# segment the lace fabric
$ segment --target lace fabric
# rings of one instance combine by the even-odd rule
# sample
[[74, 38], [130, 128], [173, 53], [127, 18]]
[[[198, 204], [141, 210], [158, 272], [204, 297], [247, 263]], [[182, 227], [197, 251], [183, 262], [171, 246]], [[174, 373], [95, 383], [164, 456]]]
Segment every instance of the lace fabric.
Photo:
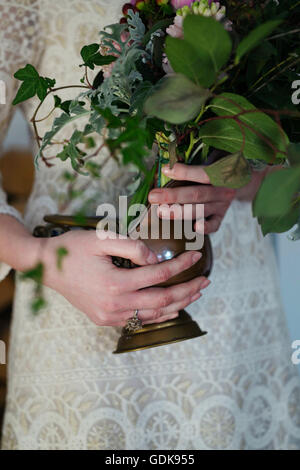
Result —
[[[191, 305], [188, 310], [208, 333], [205, 337], [167, 346], [118, 356], [112, 354], [120, 333], [119, 328], [97, 327], [56, 292], [46, 288], [47, 309], [37, 317], [32, 315], [29, 306], [33, 285], [17, 280], [9, 359], [9, 383], [2, 446], [6, 449], [300, 449], [300, 382], [296, 367], [292, 364], [289, 338], [278, 292], [274, 254], [269, 240], [262, 237], [256, 222], [252, 217], [250, 204], [235, 201], [227, 214], [219, 232], [212, 237], [215, 261], [211, 285], [200, 300]], [[94, 42], [100, 29], [118, 18], [122, 1], [85, 0], [68, 0], [10, 1], [0, 0], [0, 16], [4, 13], [9, 25], [15, 25], [14, 18], [18, 15], [18, 31], [25, 31], [26, 25], [33, 28], [30, 52], [27, 36], [21, 33], [19, 48], [23, 55], [17, 58], [5, 52], [5, 63], [1, 60], [0, 70], [8, 78], [22, 64], [30, 61], [37, 64], [42, 75], [51, 77], [54, 70], [60, 84], [79, 81], [80, 73], [77, 68], [78, 52], [83, 44]], [[60, 179], [65, 167], [60, 163], [47, 170], [41, 163], [25, 216], [25, 223], [30, 228], [41, 222], [44, 214], [59, 211], [65, 193]], [[94, 193], [98, 201], [115, 201], [129, 176], [113, 165], [108, 166], [99, 187], [89, 187], [88, 198]], [[5, 51], [14, 51], [14, 41], [6, 35]], [[27, 118], [31, 117], [34, 105], [29, 103], [23, 108]], [[1, 212], [10, 211], [1, 192]], [[50, 125], [46, 120], [42, 125], [41, 133]], [[41, 39], [35, 51], [36, 34]], [[71, 205], [65, 209], [68, 213], [76, 207]], [[3, 120], [7, 123], [10, 116], [8, 111]], [[28, 46], [20, 45], [24, 39]]]

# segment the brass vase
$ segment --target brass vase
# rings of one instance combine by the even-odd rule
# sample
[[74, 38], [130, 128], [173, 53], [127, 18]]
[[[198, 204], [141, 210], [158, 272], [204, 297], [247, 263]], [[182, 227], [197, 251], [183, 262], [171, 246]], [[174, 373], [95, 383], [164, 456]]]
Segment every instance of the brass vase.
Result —
[[[181, 310], [177, 318], [165, 322], [145, 325], [137, 331], [130, 332], [124, 327], [120, 337], [114, 354], [118, 354], [161, 346], [202, 336], [206, 334], [190, 316], [186, 311]], [[162, 223], [159, 218], [159, 235], [158, 239], [145, 239], [141, 237], [146, 245], [156, 254], [160, 262], [169, 260], [183, 253], [186, 249], [186, 242], [191, 243], [193, 240], [187, 240], [184, 235], [181, 239], [175, 239], [174, 234], [174, 227], [175, 221], [170, 220], [170, 238], [164, 239], [162, 235]], [[34, 235], [38, 237], [46, 237], [55, 236], [67, 231], [74, 227], [81, 227], [85, 229], [96, 229], [101, 217], [86, 217], [84, 225], [80, 225], [73, 216], [49, 215], [43, 219], [49, 224], [46, 226], [38, 226], [34, 231]], [[213, 261], [213, 257], [211, 243], [208, 236], [204, 236], [204, 244], [199, 251], [203, 254], [199, 261], [190, 268], [173, 277], [166, 282], [155, 286], [156, 287], [167, 287], [189, 281], [199, 276], [203, 276], [208, 277], [211, 272]], [[113, 257], [113, 260], [116, 265], [124, 268], [129, 268], [134, 267], [130, 260], [125, 260], [121, 258]], [[187, 184], [182, 182], [175, 182], [173, 181], [167, 184], [168, 188]], [[145, 223], [150, 224], [150, 216]], [[147, 213], [152, 209], [149, 205]], [[138, 223], [142, 225], [143, 220]], [[138, 231], [140, 227], [135, 227]]]
[[[141, 329], [132, 332], [123, 327], [121, 338], [120, 337], [114, 354], [118, 354], [161, 346], [202, 336], [206, 334], [185, 310], [180, 310], [178, 318], [163, 322], [144, 325]], [[183, 235], [180, 239], [176, 239], [174, 234], [175, 230], [175, 224], [184, 224], [184, 221], [178, 221], [170, 220], [170, 238], [164, 239], [163, 235], [163, 222], [157, 217], [158, 232], [159, 234], [158, 238], [146, 238], [140, 237], [144, 242], [157, 256], [159, 262], [170, 260], [186, 251], [186, 243], [192, 243]], [[209, 236], [205, 235], [203, 245], [200, 251], [202, 256], [198, 262], [188, 269], [171, 278], [166, 282], [157, 285], [154, 287], [168, 287], [187, 282], [197, 277], [202, 276], [208, 277], [212, 271], [213, 257], [212, 248]], [[153, 206], [148, 205], [147, 216], [139, 222], [141, 227], [143, 223], [148, 225], [148, 234], [151, 234], [151, 224], [152, 220], [149, 214]], [[187, 182], [171, 181], [165, 187], [173, 188], [189, 184]], [[139, 226], [136, 230], [142, 232]], [[181, 230], [183, 234], [185, 230]]]

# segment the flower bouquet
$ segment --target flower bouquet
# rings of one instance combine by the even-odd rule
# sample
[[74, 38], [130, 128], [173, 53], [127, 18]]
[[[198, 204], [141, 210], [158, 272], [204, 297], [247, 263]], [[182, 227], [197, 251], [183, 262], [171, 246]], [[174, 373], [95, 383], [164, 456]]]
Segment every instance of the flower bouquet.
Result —
[[[211, 185], [238, 189], [250, 183], [252, 172], [272, 167], [277, 169], [266, 176], [253, 203], [253, 215], [258, 218], [263, 233], [288, 231], [300, 220], [300, 172], [299, 117], [296, 92], [297, 67], [300, 61], [297, 22], [299, 3], [282, 0], [278, 6], [272, 1], [228, 1], [223, 4], [207, 0], [134, 0], [123, 5], [121, 22], [106, 27], [100, 34], [100, 41], [83, 47], [81, 51], [83, 75], [80, 92], [73, 100], [63, 101], [58, 93], [69, 86], [56, 87], [54, 78], [42, 77], [30, 63], [14, 74], [22, 83], [14, 101], [17, 104], [36, 95], [40, 101], [32, 119], [35, 134], [39, 148], [36, 161], [42, 160], [48, 167], [54, 164], [43, 154], [47, 147], [56, 145], [55, 138], [64, 127], [76, 123], [76, 127], [55, 157], [63, 161], [69, 160], [75, 173], [67, 176], [74, 182], [79, 173], [94, 178], [101, 177], [100, 151], [105, 147], [118, 164], [134, 166], [138, 171], [137, 183], [131, 204], [146, 204], [150, 188], [181, 183], [172, 181], [167, 172], [177, 161], [189, 165], [204, 165]], [[165, 326], [169, 333], [155, 339], [159, 328], [142, 328], [143, 338], [133, 341], [128, 332], [119, 350], [138, 349], [198, 336], [202, 333], [186, 316]], [[39, 113], [48, 95], [53, 95], [53, 110], [61, 110], [61, 115], [53, 120], [53, 127], [41, 138], [38, 131]], [[185, 273], [185, 280], [210, 272], [212, 260], [209, 240], [206, 236], [200, 249], [205, 252], [196, 270]], [[165, 244], [155, 244], [162, 260], [176, 255], [183, 250], [182, 244], [166, 250]], [[137, 223], [128, 215], [122, 229], [129, 233]], [[293, 237], [300, 237], [299, 225]], [[144, 223], [139, 218], [139, 228]], [[148, 341], [145, 334], [152, 336]]]

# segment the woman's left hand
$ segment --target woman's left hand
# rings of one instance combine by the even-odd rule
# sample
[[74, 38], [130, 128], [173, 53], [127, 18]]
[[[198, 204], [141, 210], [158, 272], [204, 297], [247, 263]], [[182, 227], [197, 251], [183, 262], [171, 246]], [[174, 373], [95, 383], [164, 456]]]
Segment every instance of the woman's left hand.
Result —
[[[168, 165], [163, 167], [163, 173], [167, 176], [174, 180], [194, 182], [199, 185], [184, 186], [175, 188], [157, 188], [151, 191], [149, 195], [149, 203], [154, 204], [165, 205], [161, 208], [158, 208], [158, 213], [161, 218], [177, 218], [176, 207], [170, 211], [166, 205], [171, 205], [175, 204], [179, 205], [190, 204], [190, 207], [185, 208], [184, 214], [184, 218], [196, 219], [196, 204], [204, 204], [204, 214], [205, 218], [204, 225], [204, 233], [209, 234], [217, 231], [230, 205], [236, 194], [236, 190], [225, 188], [212, 186], [203, 166], [189, 166], [184, 164], [176, 163], [171, 171]], [[195, 230], [200, 232], [203, 228], [203, 222], [195, 222]], [[177, 206], [179, 218], [183, 212], [181, 207]]]

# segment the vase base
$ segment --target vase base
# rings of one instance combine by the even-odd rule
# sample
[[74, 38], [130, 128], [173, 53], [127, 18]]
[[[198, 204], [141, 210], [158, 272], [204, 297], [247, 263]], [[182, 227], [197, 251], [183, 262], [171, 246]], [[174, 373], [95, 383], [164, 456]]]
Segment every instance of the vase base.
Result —
[[190, 316], [186, 311], [181, 310], [178, 317], [175, 319], [161, 323], [157, 323], [146, 325], [139, 330], [129, 334], [126, 329], [123, 328], [121, 337], [119, 339], [117, 347], [113, 354], [118, 354], [136, 351], [161, 346], [194, 338], [202, 336], [206, 334], [206, 332], [201, 330], [199, 326]]

